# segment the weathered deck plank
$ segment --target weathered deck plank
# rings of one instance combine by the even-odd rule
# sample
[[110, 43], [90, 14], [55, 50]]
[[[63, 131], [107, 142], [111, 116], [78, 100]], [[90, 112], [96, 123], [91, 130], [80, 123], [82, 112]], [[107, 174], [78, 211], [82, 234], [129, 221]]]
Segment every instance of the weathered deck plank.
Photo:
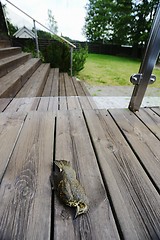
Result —
[[82, 81], [78, 80], [74, 77], [72, 77], [72, 80], [76, 90], [78, 96], [90, 96], [90, 93], [89, 92]]
[[0, 182], [8, 164], [10, 157], [14, 148], [24, 122], [25, 116], [25, 114], [11, 113], [12, 114], [4, 113], [0, 113]]
[[77, 109], [75, 110], [81, 109], [80, 103], [79, 102], [78, 97], [74, 96], [71, 96], [67, 97], [67, 100], [68, 110], [72, 110]]
[[58, 97], [50, 97], [49, 106], [48, 107], [48, 111], [57, 111], [59, 106], [58, 99]]
[[3, 112], [5, 109], [9, 104], [12, 100], [12, 98], [1, 98], [0, 101], [0, 112]]
[[64, 74], [62, 73], [60, 73], [59, 80], [59, 95], [57, 96], [66, 96], [66, 91], [65, 87]]
[[160, 153], [159, 149], [160, 145], [159, 141], [149, 129], [136, 117], [134, 113], [130, 112], [128, 109], [111, 109], [110, 112], [121, 130], [131, 146], [135, 151], [141, 162], [159, 190], [160, 190]]
[[[0, 214], [0, 239], [4, 240], [37, 239], [50, 239], [50, 232], [53, 240], [70, 239], [116, 239], [135, 240], [147, 239], [151, 240], [160, 239], [160, 204], [159, 187], [160, 177], [159, 170], [160, 158], [159, 147], [160, 117], [153, 109], [142, 109], [137, 113], [133, 113], [126, 109], [98, 110], [89, 109], [79, 110], [80, 105], [79, 96], [69, 96], [67, 97], [51, 97], [14, 99], [4, 112], [0, 113]], [[90, 201], [90, 208], [88, 213], [74, 219], [75, 211], [59, 202], [56, 195], [52, 196], [49, 178], [51, 171], [53, 158], [70, 160], [77, 173], [77, 177], [85, 188]], [[54, 216], [51, 222], [51, 212]], [[58, 109], [66, 109], [58, 111]]]
[[153, 108], [154, 107], [150, 108], [160, 116], [160, 107], [155, 107]]
[[65, 96], [61, 96], [58, 98], [59, 102], [59, 110], [67, 110], [68, 108], [67, 101], [67, 97]]
[[92, 106], [88, 98], [89, 97], [83, 96], [79, 96], [78, 98], [82, 109], [92, 109]]
[[31, 111], [36, 110], [40, 100], [40, 98], [14, 98], [10, 104], [9, 104], [5, 110], [5, 112], [27, 112]]
[[59, 87], [59, 68], [55, 68], [53, 79], [51, 91], [51, 96], [56, 97], [58, 96], [59, 92], [58, 93], [59, 89], [58, 91]]
[[[130, 239], [136, 240], [137, 239], [159, 239], [160, 235], [160, 198], [158, 193], [152, 184], [150, 180], [129, 146], [122, 134], [109, 114], [106, 110], [97, 112], [97, 114], [92, 110], [85, 111], [85, 116], [98, 159], [101, 171], [105, 181], [106, 186], [109, 190], [110, 195], [122, 233], [123, 238], [127, 240]], [[118, 115], [114, 118], [120, 121], [119, 116], [123, 115], [123, 111], [120, 110]], [[128, 119], [123, 119], [123, 127], [126, 126]], [[129, 129], [125, 130], [129, 132]]]
[[17, 98], [30, 97], [40, 97], [43, 91], [46, 81], [47, 78], [49, 73], [49, 69], [50, 65], [48, 64], [41, 64], [39, 68], [36, 71], [26, 83], [23, 87], [18, 93], [16, 96]]
[[51, 96], [51, 91], [53, 79], [55, 71], [55, 69], [51, 69], [49, 73], [49, 75], [46, 82], [42, 95], [42, 97], [46, 97]]
[[77, 175], [80, 181], [85, 188], [90, 201], [90, 209], [88, 213], [76, 219], [70, 213], [71, 210], [65, 207], [56, 199], [55, 200], [54, 213], [55, 211], [54, 222], [54, 239], [114, 239], [119, 239], [118, 231], [117, 230], [108, 199], [99, 170], [95, 154], [94, 153], [85, 122], [81, 111], [77, 111], [59, 111], [57, 118], [56, 143], [56, 156], [55, 156], [57, 160], [64, 159], [71, 161], [73, 167], [76, 169]]
[[140, 109], [138, 113], [137, 111], [136, 114], [141, 120], [159, 139], [160, 141], [160, 117], [154, 112], [150, 109], [148, 108], [142, 108], [144, 109]]
[[0, 194], [0, 240], [13, 239], [19, 240], [26, 239], [44, 239], [50, 239], [51, 217], [51, 190], [49, 178], [51, 170], [51, 164], [53, 156], [54, 128], [54, 114], [38, 112], [33, 112], [28, 115], [12, 155], [7, 169], [1, 183]]
[[66, 90], [66, 96], [76, 96], [77, 95], [72, 81], [71, 77], [69, 77], [67, 73], [64, 73], [65, 88]]
[[39, 111], [45, 111], [43, 112], [47, 111], [48, 111], [49, 104], [50, 98], [50, 97], [43, 97], [39, 99], [41, 100], [40, 101], [37, 109]]

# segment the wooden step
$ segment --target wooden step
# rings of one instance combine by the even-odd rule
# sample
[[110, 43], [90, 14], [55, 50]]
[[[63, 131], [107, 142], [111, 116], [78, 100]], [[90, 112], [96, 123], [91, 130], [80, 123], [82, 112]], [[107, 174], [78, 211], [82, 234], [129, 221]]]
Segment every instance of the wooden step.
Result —
[[4, 76], [5, 75], [9, 72], [11, 71], [22, 64], [23, 64], [28, 60], [31, 58], [31, 54], [29, 53], [21, 53], [17, 54], [13, 56], [6, 58], [0, 60], [0, 77]]
[[54, 96], [58, 96], [58, 89], [59, 73], [59, 68], [57, 68], [53, 69], [55, 68], [51, 69], [45, 85], [42, 95], [43, 97]]
[[14, 97], [17, 93], [22, 87], [25, 83], [31, 76], [41, 63], [40, 59], [35, 58], [31, 58], [33, 59], [30, 59], [24, 64], [20, 66], [16, 69], [12, 71], [6, 75], [0, 78], [0, 98], [7, 98]]
[[51, 64], [41, 64], [40, 66], [34, 73], [22, 88], [18, 93], [16, 96], [17, 97], [22, 97], [20, 98], [27, 97], [36, 97], [41, 96], [49, 73], [50, 65]]
[[11, 42], [8, 40], [0, 39], [0, 48], [6, 48], [11, 47]]
[[20, 47], [10, 47], [8, 48], [0, 48], [0, 59], [1, 59], [15, 55], [21, 53], [21, 51], [22, 51]]

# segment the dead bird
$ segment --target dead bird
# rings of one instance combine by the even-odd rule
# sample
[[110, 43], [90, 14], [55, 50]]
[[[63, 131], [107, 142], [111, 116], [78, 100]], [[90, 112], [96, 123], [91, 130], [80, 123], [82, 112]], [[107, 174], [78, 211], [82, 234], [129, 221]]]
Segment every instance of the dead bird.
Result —
[[79, 215], [87, 212], [89, 207], [89, 201], [87, 197], [84, 189], [79, 182], [76, 177], [76, 173], [74, 169], [71, 166], [70, 162], [65, 160], [61, 160], [57, 161], [58, 160], [54, 161], [55, 165], [59, 168], [60, 172], [56, 175], [54, 177], [53, 173], [51, 177], [51, 182], [57, 192], [60, 199], [67, 205], [71, 207], [76, 207], [76, 213], [75, 218]]

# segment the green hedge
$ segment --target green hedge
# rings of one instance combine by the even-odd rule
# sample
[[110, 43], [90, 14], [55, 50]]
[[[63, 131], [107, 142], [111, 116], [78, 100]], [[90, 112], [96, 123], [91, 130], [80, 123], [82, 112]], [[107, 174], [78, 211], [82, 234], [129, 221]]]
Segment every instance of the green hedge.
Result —
[[[70, 46], [60, 41], [54, 40], [48, 45], [43, 47], [40, 52], [40, 57], [44, 63], [50, 63], [51, 67], [54, 68], [59, 68], [60, 72], [66, 72], [70, 73], [70, 60], [71, 62], [70, 56], [71, 58]], [[85, 62], [88, 55], [88, 46], [82, 47], [79, 45], [73, 52], [73, 67], [72, 71], [73, 75], [77, 75], [79, 71], [81, 71], [84, 67]], [[36, 57], [37, 55], [35, 48], [35, 44], [33, 40], [28, 41], [24, 42], [23, 49], [23, 51], [27, 52], [31, 52], [33, 57]]]
[[88, 48], [86, 45], [83, 49], [79, 44], [78, 50], [75, 50], [73, 54], [73, 75], [77, 75], [79, 71], [80, 72], [84, 67], [84, 65], [86, 61], [88, 54]]
[[60, 70], [60, 72], [68, 72], [70, 68], [70, 50], [69, 46], [63, 43], [56, 41], [54, 41], [44, 49], [43, 48], [42, 53], [44, 58], [44, 62], [46, 62], [50, 63], [52, 68], [59, 68]]

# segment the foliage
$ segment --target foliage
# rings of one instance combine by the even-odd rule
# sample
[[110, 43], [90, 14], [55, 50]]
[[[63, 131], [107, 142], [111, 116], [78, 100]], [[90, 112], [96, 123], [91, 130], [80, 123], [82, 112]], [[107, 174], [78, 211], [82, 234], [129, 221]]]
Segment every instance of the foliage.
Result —
[[37, 30], [37, 32], [38, 38], [45, 39], [51, 39], [52, 37], [51, 33], [41, 30]]
[[48, 10], [48, 21], [49, 29], [56, 34], [58, 31], [58, 29], [57, 22], [56, 22], [51, 10], [49, 8]]
[[[37, 53], [35, 43], [32, 39], [26, 39], [23, 44], [22, 49], [23, 52], [27, 52], [32, 54], [32, 57], [37, 57]], [[44, 61], [44, 59], [42, 54], [39, 50], [39, 56], [42, 61]]]
[[88, 54], [88, 49], [87, 45], [85, 48], [82, 48], [79, 44], [78, 50], [75, 50], [73, 54], [73, 75], [77, 75], [79, 71], [80, 72], [84, 67], [84, 65], [86, 61]]
[[7, 23], [8, 29], [10, 36], [14, 36], [13, 35], [18, 29], [18, 27], [13, 25], [8, 18]]
[[4, 12], [5, 17], [7, 24], [8, 31], [10, 36], [14, 36], [13, 35], [18, 29], [18, 27], [12, 24], [10, 18], [9, 20], [7, 9], [5, 4], [2, 4], [2, 5]]
[[61, 70], [59, 71], [67, 72], [69, 71], [70, 65], [70, 49], [68, 45], [63, 43], [59, 41], [54, 41], [49, 45], [43, 50], [42, 49], [42, 53], [44, 57], [44, 61], [50, 63], [52, 68], [58, 68]]
[[148, 39], [148, 37], [151, 25], [155, 12], [156, 7], [159, 2], [158, 0], [146, 0], [142, 1], [130, 0], [89, 0], [89, 2], [86, 6], [87, 14], [85, 21], [84, 32], [88, 40], [91, 41], [107, 42], [109, 41], [115, 44], [144, 45]]

